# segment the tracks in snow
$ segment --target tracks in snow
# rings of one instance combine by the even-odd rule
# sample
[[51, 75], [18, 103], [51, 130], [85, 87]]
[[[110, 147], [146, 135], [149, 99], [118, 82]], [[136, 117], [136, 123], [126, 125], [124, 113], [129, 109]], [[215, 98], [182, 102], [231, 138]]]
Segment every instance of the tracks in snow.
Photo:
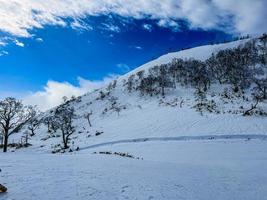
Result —
[[134, 143], [146, 142], [155, 141], [184, 141], [203, 140], [218, 140], [222, 139], [226, 140], [241, 139], [247, 139], [245, 140], [254, 139], [258, 139], [267, 140], [267, 135], [260, 135], [262, 134], [255, 135], [244, 134], [240, 135], [215, 135], [195, 136], [189, 136], [169, 137], [157, 137], [145, 138], [129, 139], [113, 141], [109, 142], [101, 143], [80, 148], [80, 150], [83, 150], [96, 148], [104, 146], [115, 145], [115, 144]]

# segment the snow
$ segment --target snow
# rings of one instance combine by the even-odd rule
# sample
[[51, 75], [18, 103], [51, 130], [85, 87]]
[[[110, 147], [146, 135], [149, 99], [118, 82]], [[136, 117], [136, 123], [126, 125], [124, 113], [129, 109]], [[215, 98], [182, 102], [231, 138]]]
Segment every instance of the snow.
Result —
[[[166, 90], [166, 97], [164, 98], [157, 96], [152, 97], [148, 96], [141, 96], [139, 90], [129, 93], [123, 85], [123, 80], [127, 78], [130, 74], [135, 73], [140, 70], [146, 70], [157, 64], [168, 63], [174, 58], [188, 58], [192, 57], [203, 60], [208, 58], [212, 54], [222, 49], [233, 48], [248, 41], [249, 40], [241, 40], [223, 44], [208, 45], [186, 50], [168, 54], [142, 66], [118, 79], [116, 88], [103, 100], [99, 100], [99, 90], [85, 95], [81, 97], [80, 101], [75, 101], [71, 104], [75, 109], [75, 111], [78, 116], [74, 123], [76, 127], [76, 131], [72, 136], [72, 149], [86, 147], [103, 143], [125, 140], [131, 140], [141, 138], [152, 138], [181, 137], [188, 136], [249, 135], [267, 135], [267, 117], [253, 116], [246, 117], [242, 116], [243, 111], [240, 108], [242, 105], [245, 109], [251, 107], [251, 102], [240, 98], [234, 98], [230, 101], [225, 103], [225, 99], [220, 98], [220, 93], [229, 86], [213, 85], [207, 95], [217, 103], [220, 114], [210, 113], [204, 113], [203, 117], [193, 107], [195, 104], [194, 89], [192, 88], [177, 85], [177, 89], [170, 91]], [[46, 126], [42, 126], [34, 137], [30, 138], [30, 143], [34, 145], [26, 150], [29, 151], [51, 152], [54, 146], [61, 143], [61, 137], [54, 137], [44, 141], [40, 139], [47, 138], [48, 135]], [[118, 105], [125, 107], [118, 115], [115, 111], [111, 110], [103, 114], [103, 110], [110, 108], [111, 104], [111, 97], [117, 98]], [[86, 112], [93, 112], [91, 119], [92, 127], [89, 127], [87, 120], [83, 117]], [[10, 141], [18, 142], [21, 138], [22, 130], [21, 133], [12, 135]], [[267, 109], [267, 102], [262, 102], [258, 106]], [[95, 135], [96, 131], [104, 133], [98, 136]], [[106, 91], [105, 87], [100, 90], [105, 91]], [[250, 98], [249, 92], [246, 97]], [[43, 115], [49, 114], [49, 111]], [[179, 105], [183, 102], [182, 106]]]
[[[0, 195], [0, 200], [30, 200], [34, 199], [43, 200], [64, 199], [68, 200], [93, 199], [109, 200], [114, 199], [164, 199], [173, 200], [180, 199], [193, 200], [197, 199], [202, 200], [233, 200], [237, 199], [248, 200], [263, 200], [267, 193], [267, 149], [266, 140], [257, 139], [253, 140], [234, 140], [171, 141], [153, 141], [142, 143], [121, 144], [96, 148], [71, 154], [61, 154], [57, 155], [21, 152], [1, 154], [0, 159], [0, 167], [2, 171], [0, 175], [0, 181], [8, 187], [8, 193]], [[91, 154], [95, 151], [127, 152], [133, 155], [144, 158], [139, 160], [108, 155]]]
[[232, 42], [220, 44], [208, 45], [201, 46], [184, 50], [182, 50], [177, 52], [169, 53], [149, 62], [139, 67], [122, 77], [126, 77], [137, 72], [141, 70], [146, 70], [153, 66], [162, 64], [166, 64], [170, 63], [173, 59], [177, 58], [184, 59], [188, 59], [193, 58], [199, 60], [204, 61], [209, 58], [212, 54], [225, 49], [231, 49], [243, 44], [250, 40], [248, 39], [243, 39], [245, 40], [240, 40]]
[[[72, 144], [72, 150], [77, 147], [81, 148], [102, 143], [124, 140], [131, 140], [141, 138], [160, 138], [173, 137], [196, 136], [218, 136], [222, 135], [226, 136], [243, 135], [267, 135], [267, 118], [256, 116], [245, 117], [240, 114], [233, 114], [229, 113], [221, 114], [215, 114], [205, 113], [203, 116], [192, 108], [194, 101], [185, 99], [192, 99], [191, 92], [187, 89], [179, 89], [179, 97], [175, 92], [174, 96], [170, 95], [163, 100], [169, 102], [178, 97], [178, 106], [168, 106], [159, 104], [161, 98], [141, 97], [135, 94], [129, 94], [118, 89], [111, 94], [119, 97], [119, 103], [126, 106], [126, 109], [121, 111], [119, 117], [115, 111], [110, 111], [103, 115], [102, 112], [105, 108], [110, 106], [109, 100], [95, 100], [99, 93], [84, 96], [81, 103], [75, 104], [75, 108], [77, 115], [82, 116], [75, 120], [76, 130], [75, 134], [72, 136], [74, 144]], [[34, 145], [26, 150], [29, 151], [41, 151], [52, 152], [52, 146], [62, 143], [61, 137], [51, 138], [45, 141], [40, 140], [48, 135], [46, 126], [42, 126], [35, 136], [30, 139], [30, 143]], [[82, 117], [86, 111], [92, 110], [93, 114], [91, 118], [92, 127], [89, 127], [87, 120]], [[9, 141], [20, 141], [20, 134], [14, 134]], [[183, 97], [185, 104], [180, 108], [179, 104]], [[238, 101], [237, 106], [244, 104], [244, 108], [247, 103]], [[103, 132], [100, 136], [95, 136], [96, 131]], [[88, 102], [92, 102], [91, 106], [87, 106]], [[225, 110], [233, 108], [229, 107]]]
[[[68, 200], [91, 199], [109, 200], [114, 199], [161, 199], [175, 200], [179, 199], [192, 200], [234, 200], [238, 199], [247, 200], [262, 200], [267, 198], [267, 117], [255, 116], [243, 117], [241, 107], [250, 108], [251, 101], [240, 98], [233, 98], [228, 103], [220, 97], [221, 92], [229, 86], [213, 85], [207, 94], [208, 98], [213, 99], [218, 107], [219, 114], [211, 113], [206, 113], [202, 115], [193, 108], [195, 103], [194, 94], [194, 88], [178, 86], [173, 91], [166, 90], [166, 97], [156, 96], [141, 96], [137, 90], [129, 94], [123, 85], [123, 80], [140, 70], [147, 70], [154, 65], [168, 63], [174, 58], [194, 58], [204, 60], [217, 50], [236, 47], [248, 40], [243, 40], [225, 44], [204, 46], [165, 55], [119, 78], [116, 88], [109, 93], [111, 94], [100, 101], [99, 96], [99, 90], [85, 95], [71, 103], [78, 117], [74, 121], [76, 131], [71, 137], [71, 150], [79, 147], [80, 151], [62, 154], [50, 154], [57, 144], [62, 144], [60, 132], [55, 133], [56, 137], [48, 137], [47, 127], [43, 125], [36, 131], [36, 135], [30, 138], [31, 147], [17, 150], [11, 148], [7, 154], [0, 153], [0, 183], [8, 186], [8, 193], [0, 195], [0, 200], [29, 200], [33, 199], [44, 200], [64, 199]], [[143, 159], [133, 159], [112, 155], [93, 154], [102, 151], [121, 152], [130, 154]], [[118, 114], [113, 110], [103, 111], [111, 106], [111, 97], [117, 98], [117, 105], [125, 108]], [[24, 129], [20, 133], [11, 135], [10, 142], [20, 142]], [[91, 122], [91, 128], [83, 115], [92, 111]], [[267, 109], [266, 102], [260, 102], [259, 107]], [[104, 132], [98, 136], [95, 132]], [[42, 115], [49, 115], [50, 110]], [[244, 95], [249, 98], [249, 93]]]

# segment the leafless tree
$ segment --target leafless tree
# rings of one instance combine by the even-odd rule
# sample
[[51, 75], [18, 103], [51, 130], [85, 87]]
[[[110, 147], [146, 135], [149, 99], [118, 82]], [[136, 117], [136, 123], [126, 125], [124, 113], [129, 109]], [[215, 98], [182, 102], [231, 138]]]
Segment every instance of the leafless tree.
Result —
[[37, 119], [39, 113], [40, 113], [36, 106], [31, 106], [28, 108], [29, 112], [30, 118], [28, 122], [28, 130], [32, 132], [31, 133], [30, 135], [33, 136], [35, 135], [35, 130], [39, 128], [40, 124], [40, 120], [38, 120], [38, 117]]
[[70, 136], [75, 132], [75, 128], [73, 125], [73, 121], [75, 117], [74, 109], [75, 108], [64, 105], [60, 105], [55, 111], [53, 118], [52, 125], [55, 131], [59, 129], [61, 131], [64, 148], [65, 149], [69, 148], [68, 144], [70, 139]]
[[262, 44], [260, 47], [260, 48], [262, 52], [262, 58], [263, 62], [265, 65], [266, 67], [267, 65], [267, 35], [265, 32], [260, 38], [260, 40]]
[[115, 112], [117, 112], [117, 115], [120, 116], [121, 108], [122, 107], [116, 107], [118, 106], [114, 107]]
[[53, 116], [48, 116], [44, 118], [43, 117], [42, 121], [47, 127], [47, 132], [50, 133], [55, 130], [53, 126], [53, 122], [52, 124], [53, 120]]
[[127, 89], [129, 93], [131, 93], [133, 89], [134, 84], [135, 74], [133, 74], [129, 76], [127, 83]]
[[30, 120], [28, 127], [29, 131], [31, 131], [31, 134], [29, 135], [34, 136], [35, 134], [35, 130], [39, 128], [40, 124], [40, 121], [38, 119], [34, 118], [35, 119]]
[[8, 143], [8, 139], [11, 134], [15, 133], [15, 129], [16, 130], [20, 127], [26, 122], [30, 119], [29, 111], [27, 109], [22, 103], [14, 98], [10, 97], [9, 97], [1, 101], [0, 102], [0, 126], [2, 130], [3, 134], [3, 138], [4, 142], [3, 147], [3, 152], [6, 152], [7, 150]]
[[68, 97], [66, 96], [64, 96], [62, 97], [63, 103], [66, 103], [68, 101]]
[[92, 109], [91, 111], [84, 114], [84, 118], [86, 118], [90, 127], [92, 127], [92, 125], [90, 119], [91, 115], [93, 114]]
[[0, 145], [3, 145], [3, 132], [0, 128]]
[[259, 98], [256, 97], [255, 99], [255, 103], [251, 105], [251, 108], [250, 108], [243, 113], [243, 116], [248, 116], [252, 115], [252, 111], [256, 109], [258, 105], [259, 101]]

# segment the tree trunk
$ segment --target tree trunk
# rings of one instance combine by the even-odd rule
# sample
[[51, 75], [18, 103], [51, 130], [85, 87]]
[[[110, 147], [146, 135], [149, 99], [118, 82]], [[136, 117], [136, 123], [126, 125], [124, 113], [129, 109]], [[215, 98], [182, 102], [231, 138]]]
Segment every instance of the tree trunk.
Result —
[[65, 134], [65, 131], [62, 131], [62, 137], [63, 141], [64, 149], [68, 149], [69, 148], [68, 144], [69, 136], [66, 132]]
[[89, 116], [87, 119], [90, 127], [92, 127]]
[[7, 152], [8, 140], [8, 133], [4, 133], [4, 137], [3, 135], [4, 139], [4, 143], [3, 152]]
[[62, 129], [62, 136], [64, 148], [65, 149], [69, 148], [67, 146], [67, 144], [65, 134], [65, 133]]
[[252, 111], [257, 108], [258, 102], [259, 104], [259, 100], [257, 97], [256, 102], [255, 104], [251, 106], [251, 108], [244, 112], [243, 116], [247, 116], [251, 115], [251, 111]]
[[162, 95], [164, 98], [165, 94], [164, 87], [162, 87]]
[[65, 140], [64, 145], [64, 149], [68, 149], [69, 147], [67, 143], [67, 140]]
[[35, 129], [30, 129], [31, 133], [31, 136], [34, 136], [35, 135], [34, 130]]

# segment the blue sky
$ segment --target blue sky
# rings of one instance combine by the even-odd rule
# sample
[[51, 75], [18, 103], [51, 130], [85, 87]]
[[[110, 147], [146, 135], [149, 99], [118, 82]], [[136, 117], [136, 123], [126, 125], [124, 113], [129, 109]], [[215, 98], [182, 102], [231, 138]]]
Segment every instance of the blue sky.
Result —
[[138, 0], [132, 1], [128, 0], [122, 1], [118, 0], [110, 1], [68, 0], [70, 1], [50, 0], [37, 2], [32, 0], [21, 1], [17, 0], [9, 1], [0, 1], [0, 40], [0, 99], [10, 95], [24, 99], [30, 99], [29, 103], [47, 104], [46, 108], [56, 105], [62, 95], [79, 95], [102, 85], [113, 77], [127, 72], [163, 54], [185, 48], [229, 40], [236, 36], [248, 34], [256, 35], [266, 30], [266, 24], [263, 19], [267, 14], [263, 8], [267, 2], [263, 0], [255, 0], [254, 4], [246, 0], [239, 2], [231, 0], [221, 1], [215, 0], [211, 1], [203, 0], [168, 0], [160, 2], [155, 0]]
[[[48, 26], [43, 29], [31, 31], [37, 37], [31, 38], [20, 38], [16, 39], [25, 46], [22, 47], [13, 43], [4, 48], [9, 54], [0, 57], [0, 62], [1, 72], [0, 77], [2, 85], [0, 87], [1, 90], [9, 90], [16, 93], [41, 90], [48, 80], [63, 81], [67, 81], [73, 84], [77, 85], [77, 77], [82, 77], [91, 80], [100, 80], [104, 77], [110, 74], [122, 74], [154, 58], [171, 51], [176, 51], [182, 48], [192, 47], [205, 44], [212, 42], [220, 42], [231, 38], [231, 36], [222, 32], [214, 30], [205, 31], [201, 30], [189, 30], [186, 26], [182, 27], [180, 31], [157, 26], [155, 22], [151, 20], [131, 20], [122, 26], [117, 16], [113, 17], [112, 26], [116, 27], [116, 30], [105, 29], [103, 24], [110, 23], [107, 17], [90, 17], [85, 21], [90, 21], [90, 26], [94, 27], [92, 30], [74, 29], [70, 27]], [[149, 23], [149, 31], [145, 28]]]

